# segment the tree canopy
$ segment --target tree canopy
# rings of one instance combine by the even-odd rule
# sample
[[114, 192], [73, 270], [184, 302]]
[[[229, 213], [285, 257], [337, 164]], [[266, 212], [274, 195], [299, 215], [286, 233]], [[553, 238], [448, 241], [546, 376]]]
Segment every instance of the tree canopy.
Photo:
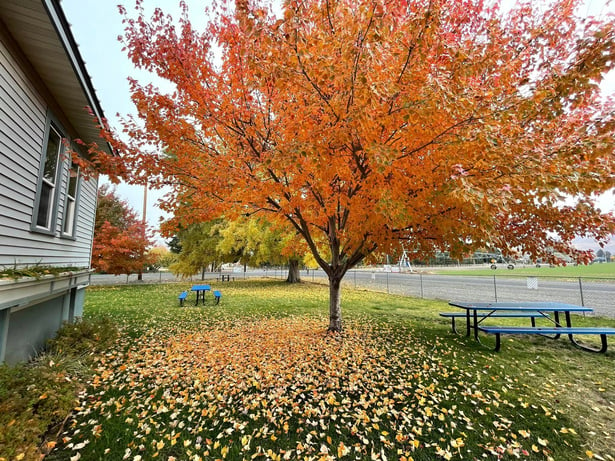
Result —
[[374, 252], [402, 239], [413, 253], [428, 254], [441, 249], [456, 255], [484, 247], [550, 258], [554, 249], [587, 261], [590, 254], [574, 250], [570, 243], [577, 234], [603, 240], [615, 230], [615, 218], [595, 207], [593, 195], [607, 190], [614, 185], [614, 103], [600, 93], [599, 84], [615, 62], [614, 19], [579, 18], [580, 0], [557, 0], [548, 5], [523, 2], [505, 11], [498, 1], [462, 0], [285, 0], [281, 16], [256, 1], [239, 0], [211, 12], [212, 21], [200, 31], [190, 22], [187, 8], [177, 23], [158, 9], [149, 19], [138, 1], [135, 18], [125, 14], [124, 46], [134, 64], [174, 84], [169, 93], [153, 85], [130, 81], [138, 119], [125, 121], [126, 143], [108, 130], [107, 139], [123, 155], [121, 168], [99, 156], [98, 162], [137, 182], [147, 177], [157, 185], [170, 184], [173, 189], [162, 205], [175, 214], [175, 223], [256, 214], [291, 224], [330, 278], [330, 330], [341, 330], [340, 283], [346, 271]]

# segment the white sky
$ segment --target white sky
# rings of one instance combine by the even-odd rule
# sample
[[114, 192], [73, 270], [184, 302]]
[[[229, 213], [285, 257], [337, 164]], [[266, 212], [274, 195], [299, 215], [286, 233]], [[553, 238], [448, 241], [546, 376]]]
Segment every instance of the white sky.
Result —
[[[116, 38], [123, 33], [122, 18], [118, 11], [117, 5], [122, 4], [130, 11], [134, 6], [134, 0], [61, 0], [61, 4], [70, 24], [75, 38], [106, 116], [113, 127], [119, 127], [117, 114], [124, 116], [133, 111], [127, 78], [129, 76], [147, 80], [148, 74], [135, 70], [121, 49], [121, 44]], [[117, 187], [118, 196], [126, 200], [140, 215], [143, 207], [143, 187], [122, 184]], [[209, 4], [210, 0], [184, 0], [188, 6], [192, 23], [196, 26], [200, 23], [204, 23], [207, 19], [204, 13], [204, 7]], [[176, 18], [180, 16], [179, 0], [144, 0], [144, 4], [147, 9], [157, 7]], [[150, 191], [148, 195], [147, 220], [150, 225], [157, 228], [163, 212], [156, 207], [156, 199], [162, 195], [157, 191]], [[587, 0], [586, 13], [598, 16], [608, 11], [615, 11], [615, 6], [608, 0]], [[615, 195], [607, 194], [598, 201], [602, 209], [615, 210]], [[609, 85], [615, 92], [615, 75]]]

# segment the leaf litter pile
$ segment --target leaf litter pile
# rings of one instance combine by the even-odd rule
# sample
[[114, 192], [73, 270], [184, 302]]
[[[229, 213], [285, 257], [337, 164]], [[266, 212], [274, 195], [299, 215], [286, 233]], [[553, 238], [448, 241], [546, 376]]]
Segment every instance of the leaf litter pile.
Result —
[[323, 460], [345, 459], [404, 460], [451, 459], [551, 459], [553, 445], [566, 445], [576, 434], [572, 428], [540, 432], [546, 421], [556, 419], [556, 411], [529, 402], [520, 393], [515, 379], [496, 375], [486, 366], [456, 366], [452, 346], [438, 342], [430, 344], [415, 337], [411, 330], [391, 324], [377, 324], [367, 319], [347, 322], [343, 335], [327, 335], [323, 330], [324, 318], [301, 316], [281, 318], [249, 318], [217, 321], [216, 326], [160, 327], [135, 338], [125, 337], [124, 342], [104, 356], [53, 456], [65, 459], [120, 459], [137, 460], [282, 459]]

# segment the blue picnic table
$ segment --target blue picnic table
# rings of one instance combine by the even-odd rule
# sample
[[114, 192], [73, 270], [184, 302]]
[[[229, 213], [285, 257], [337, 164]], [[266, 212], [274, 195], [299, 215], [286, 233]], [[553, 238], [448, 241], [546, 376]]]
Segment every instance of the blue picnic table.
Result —
[[[449, 305], [466, 310], [466, 335], [470, 336], [472, 329], [474, 333], [474, 338], [479, 342], [478, 330], [496, 335], [496, 351], [500, 350], [500, 334], [537, 334], [550, 337], [552, 339], [558, 339], [561, 334], [567, 334], [571, 342], [582, 349], [593, 352], [605, 352], [607, 347], [606, 336], [615, 334], [615, 328], [591, 327], [573, 327], [571, 313], [587, 313], [592, 312], [593, 308], [558, 302], [473, 302], [451, 301]], [[537, 315], [549, 321], [551, 325], [546, 327], [542, 326], [535, 326], [533, 321], [531, 327], [485, 326], [481, 323], [490, 318], [500, 317], [502, 313], [517, 313], [521, 315], [527, 313], [528, 317]], [[574, 337], [575, 334], [593, 334], [600, 335], [602, 342], [602, 347], [597, 349], [579, 344]], [[563, 313], [565, 324], [559, 318]]]
[[196, 284], [191, 287], [191, 291], [195, 291], [196, 293], [196, 301], [195, 306], [198, 306], [199, 300], [200, 297], [202, 299], [202, 303], [204, 306], [205, 302], [205, 294], [207, 291], [211, 291], [211, 289], [210, 285], [204, 284]]

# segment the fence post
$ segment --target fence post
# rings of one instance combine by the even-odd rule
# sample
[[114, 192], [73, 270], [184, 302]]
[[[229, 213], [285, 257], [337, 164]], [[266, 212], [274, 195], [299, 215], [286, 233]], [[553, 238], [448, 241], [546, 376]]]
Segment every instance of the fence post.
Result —
[[495, 302], [498, 302], [497, 289], [496, 277], [497, 276], [493, 275], [494, 289], [495, 298]]
[[423, 285], [423, 274], [421, 273], [419, 273], [420, 277], [420, 294], [422, 300], [424, 298]]
[[580, 295], [581, 301], [581, 306], [584, 306], [584, 299], [583, 292], [582, 281], [582, 277], [580, 277], [578, 278], [579, 282]]

